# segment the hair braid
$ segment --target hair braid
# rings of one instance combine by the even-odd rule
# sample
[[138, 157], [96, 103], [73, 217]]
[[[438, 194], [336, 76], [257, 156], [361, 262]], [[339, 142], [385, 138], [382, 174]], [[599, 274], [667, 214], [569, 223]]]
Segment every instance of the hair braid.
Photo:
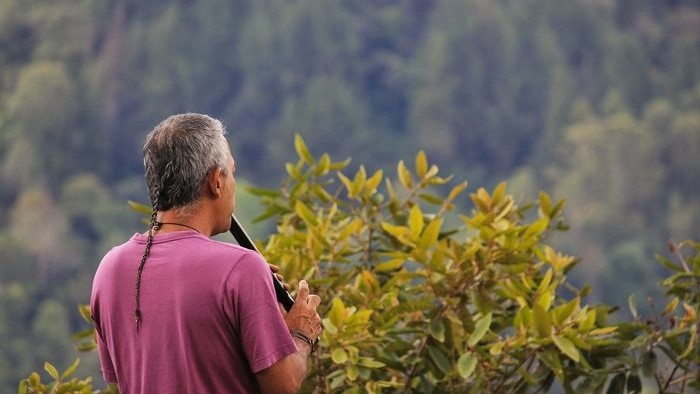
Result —
[[142, 320], [142, 313], [140, 307], [141, 278], [144, 266], [148, 256], [149, 256], [151, 247], [153, 242], [153, 230], [159, 230], [160, 225], [157, 221], [158, 195], [157, 197], [158, 192], [156, 191], [153, 201], [152, 212], [148, 232], [148, 236], [145, 250], [138, 268], [136, 277], [135, 296], [135, 308], [134, 315], [136, 324], [137, 332], [139, 331]]

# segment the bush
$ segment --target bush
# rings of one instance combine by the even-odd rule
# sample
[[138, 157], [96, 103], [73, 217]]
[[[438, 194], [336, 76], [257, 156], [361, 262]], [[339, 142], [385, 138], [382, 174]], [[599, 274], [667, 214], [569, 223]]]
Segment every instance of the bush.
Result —
[[[474, 207], [468, 212], [458, 200], [468, 187], [466, 181], [449, 187], [453, 179], [442, 177], [421, 151], [410, 168], [402, 161], [398, 163], [395, 182], [380, 171], [369, 174], [362, 165], [354, 174], [345, 174], [348, 162], [333, 162], [327, 154], [314, 158], [299, 135], [294, 142], [300, 160], [287, 166], [289, 178], [280, 190], [253, 190], [267, 207], [259, 219], [276, 217], [277, 228], [262, 250], [268, 260], [280, 265], [292, 284], [304, 277], [323, 299], [323, 350], [314, 356], [311, 376], [303, 389], [307, 392], [377, 392], [381, 391], [422, 392], [508, 392], [547, 391], [556, 380], [566, 392], [577, 392], [643, 388], [680, 383], [677, 388], [685, 390], [697, 369], [697, 336], [698, 258], [693, 259], [693, 269], [664, 262], [679, 273], [663, 284], [675, 296], [662, 316], [667, 319], [675, 315], [675, 305], [683, 305], [684, 314], [673, 328], [653, 322], [610, 323], [608, 317], [616, 308], [606, 305], [586, 305], [583, 300], [589, 288], [577, 289], [566, 282], [566, 275], [576, 264], [576, 258], [558, 252], [545, 242], [553, 232], [567, 228], [562, 219], [564, 201], [555, 202], [544, 192], [537, 201], [520, 206], [500, 183], [491, 193], [481, 187], [469, 195]], [[664, 353], [676, 368], [670, 374], [654, 367], [655, 349]]]

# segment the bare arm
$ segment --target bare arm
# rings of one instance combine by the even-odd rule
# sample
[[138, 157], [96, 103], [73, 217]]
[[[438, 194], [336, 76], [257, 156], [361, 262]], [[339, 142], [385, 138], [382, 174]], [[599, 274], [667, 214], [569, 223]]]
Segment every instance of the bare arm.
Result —
[[[310, 345], [301, 339], [294, 337], [298, 351], [278, 361], [269, 368], [257, 373], [256, 377], [263, 393], [297, 393], [308, 371], [308, 359], [312, 350]], [[293, 307], [285, 317], [285, 321], [290, 331], [298, 331], [311, 338], [317, 338], [321, 332], [321, 320], [316, 310], [321, 301], [317, 295], [309, 294], [308, 284], [302, 280], [299, 284], [299, 291]]]

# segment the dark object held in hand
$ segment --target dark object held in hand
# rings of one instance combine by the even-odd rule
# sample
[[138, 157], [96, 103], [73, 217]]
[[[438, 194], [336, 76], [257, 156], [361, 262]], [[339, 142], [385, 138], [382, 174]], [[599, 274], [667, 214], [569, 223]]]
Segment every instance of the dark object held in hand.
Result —
[[[252, 240], [242, 227], [236, 218], [232, 214], [230, 231], [233, 236], [239, 245], [243, 247], [260, 253]], [[281, 303], [287, 312], [291, 309], [294, 303], [294, 299], [292, 297], [284, 288], [281, 282], [273, 272], [272, 274], [273, 282], [276, 295], [277, 301]]]

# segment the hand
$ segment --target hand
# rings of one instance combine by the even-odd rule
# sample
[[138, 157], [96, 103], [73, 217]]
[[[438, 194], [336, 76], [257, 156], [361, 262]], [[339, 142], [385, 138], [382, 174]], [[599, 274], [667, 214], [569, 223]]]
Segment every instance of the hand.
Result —
[[290, 289], [290, 285], [285, 282], [284, 281], [284, 277], [280, 274], [278, 273], [280, 270], [279, 266], [274, 265], [268, 263], [272, 271], [282, 284], [283, 288], [287, 291], [291, 290]]
[[309, 288], [306, 281], [302, 280], [299, 283], [299, 288], [294, 305], [285, 317], [285, 321], [290, 331], [300, 331], [312, 339], [317, 339], [322, 332], [321, 319], [317, 312], [317, 308], [321, 301], [319, 296], [314, 294], [310, 294]]

